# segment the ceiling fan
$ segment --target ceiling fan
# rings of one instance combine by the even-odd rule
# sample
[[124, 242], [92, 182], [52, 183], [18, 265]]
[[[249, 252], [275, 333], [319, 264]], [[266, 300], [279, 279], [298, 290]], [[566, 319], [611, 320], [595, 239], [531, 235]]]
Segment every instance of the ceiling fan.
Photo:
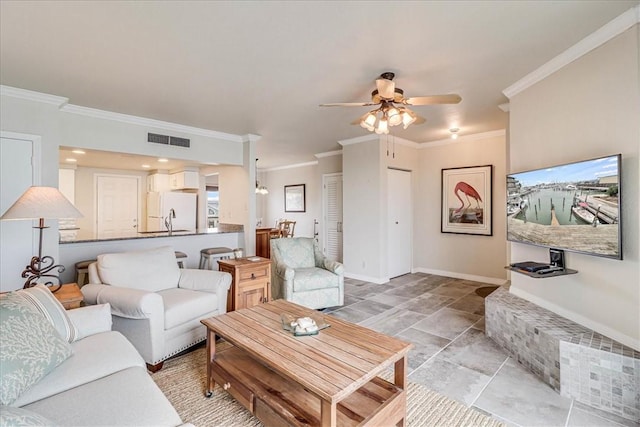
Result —
[[402, 124], [405, 130], [412, 124], [421, 124], [427, 121], [405, 106], [412, 106], [442, 104], [458, 104], [462, 98], [456, 94], [435, 95], [405, 98], [403, 90], [395, 86], [393, 79], [396, 75], [391, 72], [384, 72], [376, 80], [376, 89], [371, 93], [372, 98], [370, 102], [344, 103], [337, 103], [321, 104], [320, 106], [333, 107], [331, 106], [354, 107], [379, 105], [378, 108], [370, 111], [351, 124], [358, 124], [370, 131], [374, 131], [378, 134], [388, 134], [390, 126]]

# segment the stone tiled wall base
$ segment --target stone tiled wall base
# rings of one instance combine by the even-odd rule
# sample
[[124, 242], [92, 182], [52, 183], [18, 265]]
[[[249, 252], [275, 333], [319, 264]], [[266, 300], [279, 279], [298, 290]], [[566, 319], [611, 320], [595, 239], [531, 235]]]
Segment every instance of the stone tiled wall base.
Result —
[[486, 334], [538, 377], [562, 395], [573, 398], [583, 403], [637, 422], [640, 418], [640, 353], [578, 324], [512, 294], [505, 288], [499, 288], [485, 299], [485, 312]]
[[628, 355], [593, 348], [578, 344], [560, 342], [560, 370], [561, 394], [591, 406], [638, 422], [640, 418], [640, 359], [636, 359]]

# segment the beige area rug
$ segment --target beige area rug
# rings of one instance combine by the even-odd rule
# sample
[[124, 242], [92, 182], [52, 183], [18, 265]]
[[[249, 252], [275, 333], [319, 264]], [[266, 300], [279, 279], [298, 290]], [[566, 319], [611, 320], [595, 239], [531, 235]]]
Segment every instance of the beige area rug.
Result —
[[[198, 427], [259, 427], [263, 424], [217, 385], [212, 398], [203, 397], [206, 386], [206, 361], [205, 348], [199, 348], [194, 351], [165, 362], [163, 369], [151, 376], [176, 409], [183, 421], [192, 423]], [[413, 427], [432, 426], [464, 426], [497, 427], [503, 424], [475, 410], [468, 408], [462, 404], [430, 390], [418, 384], [409, 382], [408, 388], [407, 411], [408, 425]]]

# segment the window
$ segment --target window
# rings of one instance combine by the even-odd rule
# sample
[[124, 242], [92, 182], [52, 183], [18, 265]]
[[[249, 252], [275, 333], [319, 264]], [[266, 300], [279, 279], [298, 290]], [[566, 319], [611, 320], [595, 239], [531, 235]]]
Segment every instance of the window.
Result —
[[214, 228], [218, 226], [219, 218], [219, 194], [217, 186], [207, 186], [207, 228]]

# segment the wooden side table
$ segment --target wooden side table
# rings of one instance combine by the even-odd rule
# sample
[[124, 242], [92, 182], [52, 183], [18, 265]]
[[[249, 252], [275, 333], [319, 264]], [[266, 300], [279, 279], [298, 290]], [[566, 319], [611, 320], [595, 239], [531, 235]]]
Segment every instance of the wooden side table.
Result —
[[227, 312], [252, 307], [258, 304], [271, 301], [271, 260], [260, 257], [249, 257], [247, 258], [218, 260], [219, 271], [229, 272], [232, 276], [232, 283], [227, 301]]
[[80, 289], [76, 283], [70, 283], [66, 284], [63, 284], [60, 289], [53, 294], [60, 302], [64, 308], [68, 310], [78, 308], [83, 300], [83, 295]]

